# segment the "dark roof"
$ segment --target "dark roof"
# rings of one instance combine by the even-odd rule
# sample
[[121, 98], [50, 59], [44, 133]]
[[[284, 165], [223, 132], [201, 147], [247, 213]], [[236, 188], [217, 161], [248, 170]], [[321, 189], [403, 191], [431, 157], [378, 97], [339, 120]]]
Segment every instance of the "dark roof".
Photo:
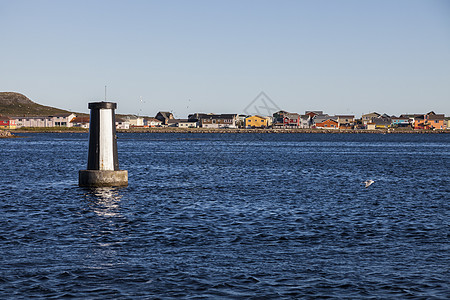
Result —
[[273, 114], [286, 114], [289, 112], [282, 110], [278, 111]]
[[191, 122], [187, 119], [172, 119], [168, 120], [169, 125], [170, 124], [174, 124], [184, 122]]
[[323, 111], [305, 111], [305, 115], [310, 114], [323, 115]]
[[160, 115], [164, 118], [166, 119], [170, 119], [171, 117], [169, 116], [172, 116], [173, 119], [173, 114], [170, 112], [160, 112], [162, 111], [158, 112], [156, 116]]
[[385, 118], [376, 118], [378, 119], [374, 119], [372, 123], [374, 123], [376, 125], [387, 125], [391, 124], [391, 121]]
[[336, 115], [333, 117], [342, 118], [355, 118], [355, 116], [353, 115]]
[[375, 115], [380, 116], [382, 115], [376, 112], [371, 112], [373, 113], [364, 114], [362, 115], [363, 117], [369, 115]]
[[415, 118], [423, 116], [423, 114], [403, 114], [401, 115], [400, 116], [400, 117], [411, 118]]
[[315, 124], [322, 123], [328, 121], [328, 120], [333, 122], [338, 123], [337, 120], [336, 120], [331, 117], [327, 117], [329, 118], [324, 119], [319, 122], [315, 122]]
[[433, 115], [429, 115], [427, 116], [429, 120], [441, 120], [445, 119], [445, 115], [443, 114], [431, 114]]
[[195, 119], [197, 120], [203, 117], [208, 116], [208, 114], [204, 113], [196, 113], [188, 115], [188, 119]]
[[237, 118], [238, 115], [236, 114], [201, 114], [200, 116], [200, 113], [198, 119], [230, 119]]
[[315, 123], [319, 123], [324, 121], [330, 118], [330, 116], [325, 114], [326, 115], [319, 115], [313, 116], [315, 117], [313, 119]]
[[147, 117], [149, 118], [144, 118], [144, 121], [145, 119], [148, 123], [148, 121], [153, 122], [161, 122], [161, 121], [155, 118], [153, 118]]
[[297, 118], [295, 119], [299, 118], [300, 115], [297, 113], [287, 113], [283, 116], [291, 119]]

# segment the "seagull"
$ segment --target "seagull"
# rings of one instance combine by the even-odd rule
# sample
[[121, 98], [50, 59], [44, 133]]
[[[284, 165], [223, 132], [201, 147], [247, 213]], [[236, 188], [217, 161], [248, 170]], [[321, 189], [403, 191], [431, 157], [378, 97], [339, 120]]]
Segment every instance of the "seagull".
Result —
[[372, 180], [367, 180], [364, 182], [362, 183], [365, 183], [365, 187], [367, 188], [372, 184], [375, 182]]

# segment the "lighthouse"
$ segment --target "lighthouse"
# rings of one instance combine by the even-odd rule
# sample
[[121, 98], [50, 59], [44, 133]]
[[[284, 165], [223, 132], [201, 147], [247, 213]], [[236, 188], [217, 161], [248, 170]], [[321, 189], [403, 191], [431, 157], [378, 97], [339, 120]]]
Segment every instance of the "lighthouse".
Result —
[[125, 170], [120, 170], [119, 166], [117, 150], [117, 140], [115, 122], [115, 110], [118, 104], [111, 102], [93, 102], [88, 105], [90, 112], [89, 144], [87, 170], [79, 170], [79, 186], [88, 187], [119, 186], [124, 186], [128, 185], [128, 172]]

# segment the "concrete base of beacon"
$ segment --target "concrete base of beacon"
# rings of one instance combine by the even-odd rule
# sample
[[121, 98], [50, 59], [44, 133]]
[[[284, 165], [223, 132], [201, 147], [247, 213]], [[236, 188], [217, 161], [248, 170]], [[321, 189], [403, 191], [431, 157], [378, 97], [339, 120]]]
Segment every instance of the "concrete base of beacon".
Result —
[[125, 170], [119, 170], [115, 171], [109, 170], [79, 170], [79, 187], [100, 187], [123, 186], [128, 186], [128, 172]]

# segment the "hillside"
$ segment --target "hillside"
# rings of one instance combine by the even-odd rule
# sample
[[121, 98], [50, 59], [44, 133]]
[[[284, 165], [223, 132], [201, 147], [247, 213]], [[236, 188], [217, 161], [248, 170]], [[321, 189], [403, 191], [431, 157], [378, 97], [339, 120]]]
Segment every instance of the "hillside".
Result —
[[0, 115], [13, 116], [48, 116], [69, 113], [69, 111], [42, 105], [35, 103], [25, 96], [19, 93], [11, 92], [0, 92]]

